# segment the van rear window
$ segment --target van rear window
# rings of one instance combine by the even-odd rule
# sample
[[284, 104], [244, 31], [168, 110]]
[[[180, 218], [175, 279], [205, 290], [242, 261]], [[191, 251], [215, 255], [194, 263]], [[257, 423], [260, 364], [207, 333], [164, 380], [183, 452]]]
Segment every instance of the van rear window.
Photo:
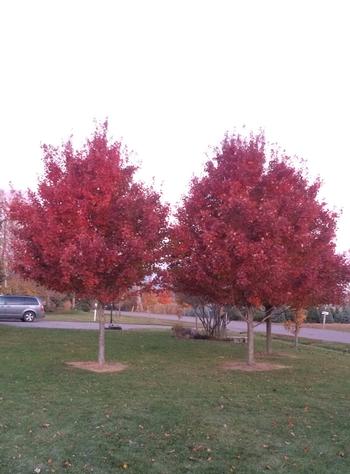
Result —
[[14, 296], [10, 297], [4, 297], [5, 300], [5, 304], [12, 305], [37, 305], [39, 304], [36, 298], [26, 297], [19, 297]]

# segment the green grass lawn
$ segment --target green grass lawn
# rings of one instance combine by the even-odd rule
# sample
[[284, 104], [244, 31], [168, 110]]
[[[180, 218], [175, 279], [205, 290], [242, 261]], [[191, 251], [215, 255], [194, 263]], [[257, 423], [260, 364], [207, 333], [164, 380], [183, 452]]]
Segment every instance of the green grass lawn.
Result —
[[[243, 360], [243, 345], [201, 340], [177, 340], [166, 332], [110, 332], [106, 334], [107, 359], [128, 364], [129, 370], [114, 374], [95, 374], [66, 366], [63, 362], [95, 359], [97, 347], [97, 333], [93, 331], [74, 331], [15, 328], [0, 326], [0, 472], [6, 474], [24, 474], [38, 472], [110, 474], [119, 472], [142, 473], [255, 473], [267, 472], [282, 473], [350, 473], [350, 355], [311, 346], [303, 346], [295, 358], [289, 342], [275, 341], [275, 348], [285, 353], [269, 360], [291, 367], [268, 372], [252, 373], [221, 370], [220, 365], [227, 360]], [[263, 350], [263, 339], [257, 339], [257, 350]]]

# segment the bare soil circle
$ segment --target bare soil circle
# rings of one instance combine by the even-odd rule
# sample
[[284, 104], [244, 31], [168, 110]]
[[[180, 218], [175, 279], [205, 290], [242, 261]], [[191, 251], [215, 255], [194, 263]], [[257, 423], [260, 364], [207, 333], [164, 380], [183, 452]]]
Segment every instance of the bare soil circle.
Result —
[[129, 367], [124, 364], [116, 362], [112, 363], [106, 363], [102, 366], [99, 366], [98, 362], [94, 361], [75, 361], [73, 362], [66, 362], [66, 365], [77, 368], [97, 373], [111, 373], [120, 372], [125, 370]]

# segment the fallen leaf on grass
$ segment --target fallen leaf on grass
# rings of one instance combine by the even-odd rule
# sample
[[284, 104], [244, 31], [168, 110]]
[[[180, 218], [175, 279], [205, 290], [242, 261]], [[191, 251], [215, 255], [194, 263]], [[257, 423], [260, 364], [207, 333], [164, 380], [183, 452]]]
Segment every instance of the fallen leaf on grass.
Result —
[[206, 448], [205, 446], [201, 445], [196, 445], [192, 447], [192, 452], [196, 452], [205, 450]]

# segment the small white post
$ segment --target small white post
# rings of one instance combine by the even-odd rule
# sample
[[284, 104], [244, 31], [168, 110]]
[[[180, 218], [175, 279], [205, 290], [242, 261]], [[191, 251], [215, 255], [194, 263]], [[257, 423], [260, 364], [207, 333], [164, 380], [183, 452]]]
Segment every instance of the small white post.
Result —
[[322, 311], [323, 321], [322, 326], [323, 330], [325, 328], [326, 318], [329, 313], [328, 311]]
[[97, 316], [97, 306], [98, 306], [97, 302], [95, 302], [94, 307], [94, 322], [96, 322]]

